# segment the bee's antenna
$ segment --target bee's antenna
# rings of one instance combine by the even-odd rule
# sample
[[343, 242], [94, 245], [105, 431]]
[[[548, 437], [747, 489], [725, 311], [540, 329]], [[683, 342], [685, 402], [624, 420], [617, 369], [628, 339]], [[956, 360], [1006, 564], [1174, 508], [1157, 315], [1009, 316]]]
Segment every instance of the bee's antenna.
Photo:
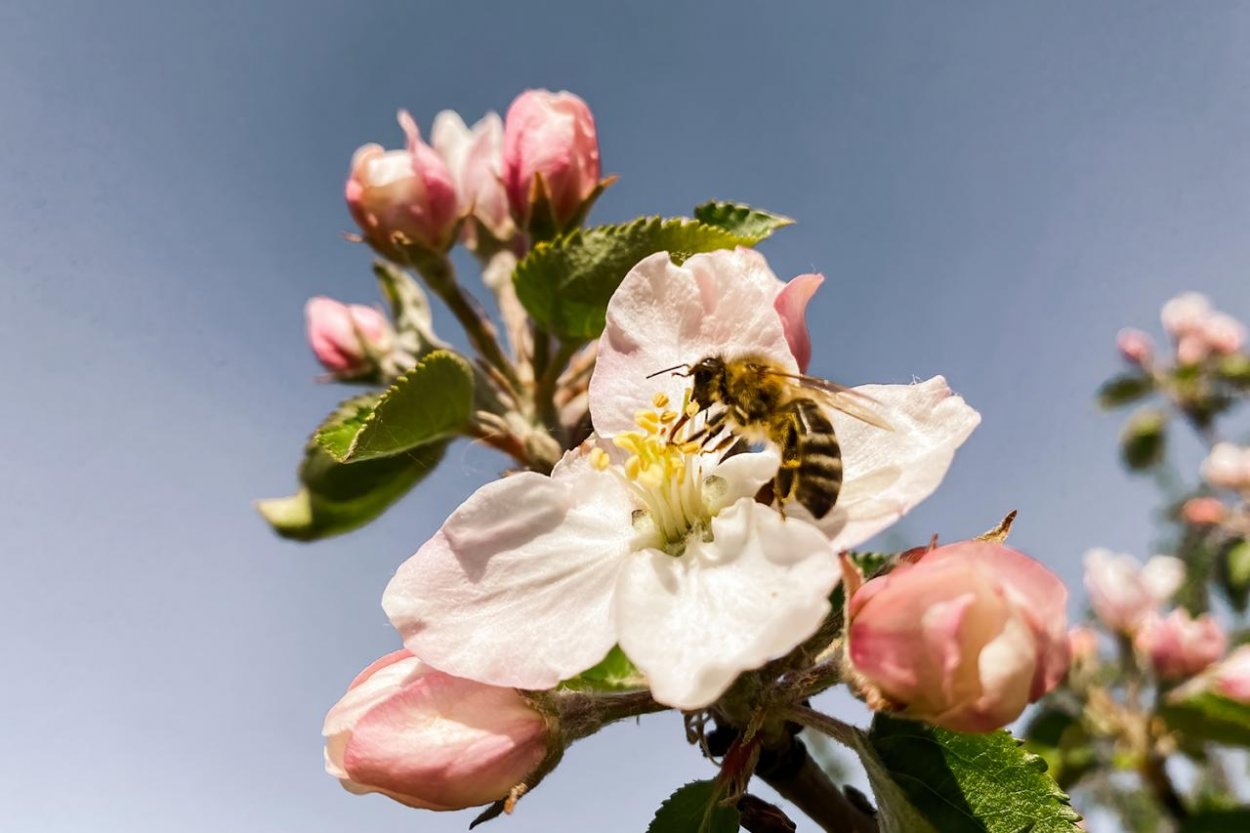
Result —
[[671, 371], [675, 371], [681, 369], [685, 369], [689, 366], [685, 364], [679, 364], [671, 367], [660, 370], [648, 375], [646, 378], [649, 379]]

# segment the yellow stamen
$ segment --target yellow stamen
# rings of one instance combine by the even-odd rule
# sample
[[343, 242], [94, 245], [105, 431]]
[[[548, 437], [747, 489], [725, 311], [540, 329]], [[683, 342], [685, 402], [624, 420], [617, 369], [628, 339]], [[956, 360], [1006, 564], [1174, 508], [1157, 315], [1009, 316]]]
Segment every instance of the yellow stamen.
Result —
[[599, 471], [604, 471], [610, 466], [610, 459], [608, 454], [602, 448], [596, 447], [590, 452], [589, 461], [594, 468]]
[[657, 392], [653, 397], [652, 402], [655, 408], [659, 409], [663, 409], [668, 407], [670, 401], [668, 396], [661, 392]]

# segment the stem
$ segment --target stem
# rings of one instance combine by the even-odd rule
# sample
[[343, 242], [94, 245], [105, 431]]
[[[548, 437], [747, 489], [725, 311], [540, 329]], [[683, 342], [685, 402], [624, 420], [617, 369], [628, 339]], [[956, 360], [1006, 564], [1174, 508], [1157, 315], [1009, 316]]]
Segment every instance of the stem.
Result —
[[494, 326], [482, 308], [466, 293], [456, 280], [451, 262], [447, 257], [441, 256], [423, 260], [415, 265], [432, 291], [446, 304], [463, 328], [470, 342], [482, 357], [506, 379], [515, 392], [522, 389], [516, 370], [505, 354], [499, 342]]
[[1156, 753], [1149, 752], [1139, 767], [1140, 774], [1160, 805], [1173, 820], [1180, 822], [1188, 818], [1189, 813], [1166, 770], [1164, 758]]
[[855, 749], [855, 739], [856, 729], [852, 726], [837, 719], [802, 705], [793, 705], [786, 709], [781, 715], [786, 718], [827, 735], [848, 748]]
[[784, 746], [767, 748], [761, 756], [757, 774], [784, 798], [792, 803], [828, 833], [879, 833], [875, 817], [869, 812], [851, 801], [811, 758], [800, 740], [787, 736]]
[[[559, 428], [555, 400], [555, 391], [559, 378], [580, 345], [561, 341], [553, 356], [549, 356], [546, 364], [537, 381], [535, 391], [535, 408], [540, 418], [549, 429], [554, 431]], [[535, 339], [545, 338], [545, 335], [539, 334]]]

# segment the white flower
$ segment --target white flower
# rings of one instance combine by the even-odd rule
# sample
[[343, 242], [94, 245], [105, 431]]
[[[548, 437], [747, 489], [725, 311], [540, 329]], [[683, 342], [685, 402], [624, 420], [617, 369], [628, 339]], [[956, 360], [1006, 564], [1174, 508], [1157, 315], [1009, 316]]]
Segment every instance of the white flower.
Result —
[[611, 301], [589, 400], [598, 437], [566, 456], [549, 477], [527, 472], [489, 484], [474, 494], [396, 574], [382, 602], [410, 651], [441, 671], [491, 684], [546, 689], [594, 665], [617, 643], [648, 678], [655, 699], [681, 709], [699, 709], [713, 703], [740, 673], [783, 655], [816, 630], [829, 611], [828, 597], [839, 576], [833, 547], [853, 546], [883, 528], [932, 491], [979, 417], [937, 379], [916, 386], [878, 386], [867, 389], [888, 410], [894, 433], [837, 419], [846, 472], [844, 497], [827, 520], [828, 534], [787, 505], [787, 517], [755, 500], [758, 489], [774, 477], [780, 458], [773, 448], [722, 458], [688, 440], [694, 421], [672, 433], [688, 400], [688, 382], [655, 371], [710, 355], [760, 354], [791, 370], [796, 366], [773, 302], [780, 284], [759, 255], [745, 250], [697, 255], [678, 268], [663, 253], [644, 260], [630, 272]]
[[1242, 447], [1226, 442], [1221, 442], [1216, 444], [1202, 464], [1201, 470], [1204, 479], [1213, 487], [1240, 491], [1250, 491], [1250, 448]]
[[1098, 617], [1109, 627], [1123, 633], [1132, 633], [1164, 602], [1172, 597], [1184, 582], [1185, 570], [1184, 563], [1175, 557], [1160, 555], [1152, 557], [1144, 566], [1131, 555], [1114, 553], [1104, 548], [1095, 548], [1086, 552], [1084, 581], [1093, 608]]

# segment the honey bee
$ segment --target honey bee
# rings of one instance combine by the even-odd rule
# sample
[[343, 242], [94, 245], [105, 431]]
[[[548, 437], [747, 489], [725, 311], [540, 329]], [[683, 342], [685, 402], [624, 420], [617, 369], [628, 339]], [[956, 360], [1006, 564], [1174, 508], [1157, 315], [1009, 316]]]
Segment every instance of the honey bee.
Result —
[[669, 372], [692, 379], [691, 399], [705, 416], [704, 424], [692, 437], [708, 444], [727, 428], [732, 435], [750, 442], [770, 442], [780, 449], [782, 461], [772, 486], [779, 505], [794, 499], [818, 519], [830, 513], [837, 500], [843, 480], [841, 452], [831, 418], [823, 411], [826, 405], [883, 430], [893, 430], [889, 423], [870, 408], [876, 401], [866, 395], [824, 379], [788, 372], [764, 357], [748, 355], [734, 360], [712, 355], [689, 365], [679, 365], [651, 375]]

